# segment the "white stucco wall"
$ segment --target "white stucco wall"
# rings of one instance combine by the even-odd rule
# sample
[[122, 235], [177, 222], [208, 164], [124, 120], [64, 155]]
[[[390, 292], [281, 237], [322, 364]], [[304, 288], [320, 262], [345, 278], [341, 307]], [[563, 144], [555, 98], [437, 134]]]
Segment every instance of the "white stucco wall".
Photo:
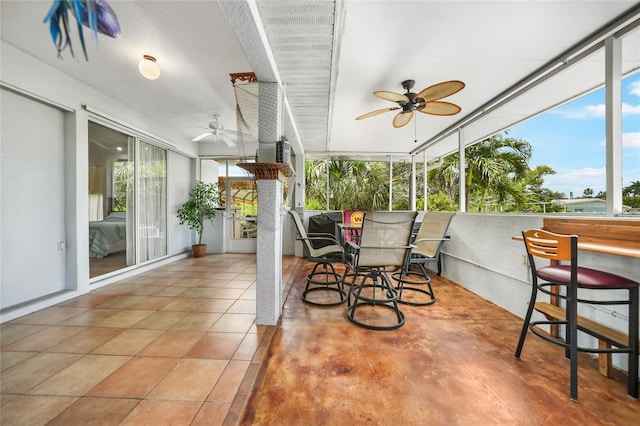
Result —
[[[531, 291], [530, 268], [521, 260], [525, 250], [523, 242], [512, 240], [512, 236], [520, 235], [523, 230], [542, 227], [543, 216], [531, 215], [488, 214], [459, 214], [454, 217], [449, 230], [452, 240], [446, 243], [443, 250], [443, 275], [464, 287], [520, 317], [524, 317]], [[579, 251], [579, 265], [614, 273], [637, 280], [640, 279], [640, 259]], [[611, 327], [626, 332], [628, 325], [628, 311], [625, 306], [582, 306], [579, 314]], [[627, 355], [613, 354], [613, 365], [623, 370], [627, 368]], [[584, 335], [578, 343], [586, 347], [597, 347], [597, 340]], [[534, 318], [544, 318], [539, 314], [534, 312]], [[539, 296], [540, 300], [547, 300], [545, 295]]]
[[[25, 173], [45, 182], [53, 176], [59, 181], [64, 180], [64, 185], [51, 186], [48, 195], [64, 205], [63, 223], [51, 222], [49, 232], [57, 233], [52, 241], [65, 241], [64, 251], [58, 251], [54, 243], [55, 256], [64, 256], [63, 270], [54, 274], [42, 272], [32, 280], [46, 280], [51, 289], [42, 294], [10, 295], [5, 299], [11, 305], [13, 300], [25, 303], [17, 308], [4, 304], [0, 317], [0, 323], [79, 295], [106, 284], [147, 270], [169, 261], [169, 257], [155, 264], [151, 263], [117, 276], [90, 282], [88, 263], [88, 150], [88, 118], [92, 115], [83, 106], [87, 105], [124, 125], [145, 133], [152, 138], [175, 146], [168, 159], [168, 227], [167, 231], [169, 256], [182, 257], [186, 244], [191, 238], [191, 232], [174, 221], [176, 205], [184, 201], [195, 176], [193, 165], [198, 148], [197, 144], [145, 116], [142, 112], [134, 110], [39, 61], [2, 40], [0, 47], [2, 58], [0, 62], [0, 81], [3, 87], [14, 91], [29, 102], [43, 104], [64, 112], [64, 130], [61, 138], [46, 140], [50, 144], [58, 144], [55, 151], [64, 153], [64, 160], [53, 162], [35, 152], [27, 164], [21, 159]], [[7, 206], [2, 206], [3, 229], [33, 229], [30, 224], [40, 220], [37, 212], [50, 210], [51, 203], [42, 198], [41, 203], [19, 218], [3, 214]], [[2, 273], [0, 285], [4, 288], [18, 288], [25, 277], [18, 271]], [[25, 126], [37, 126], [44, 121], [32, 113], [20, 118]], [[11, 128], [2, 128], [2, 140], [16, 139], [22, 132]], [[11, 180], [5, 179], [0, 182], [3, 192], [11, 187]], [[36, 240], [34, 244], [50, 249], [50, 241], [40, 241]], [[3, 152], [3, 161], [12, 162], [8, 150]], [[2, 256], [2, 263], [13, 262], [10, 257]]]

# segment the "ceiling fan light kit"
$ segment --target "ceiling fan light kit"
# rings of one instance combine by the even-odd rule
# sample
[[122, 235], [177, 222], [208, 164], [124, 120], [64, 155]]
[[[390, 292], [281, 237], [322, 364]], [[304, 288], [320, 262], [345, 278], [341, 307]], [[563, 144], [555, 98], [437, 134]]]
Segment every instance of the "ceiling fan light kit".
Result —
[[438, 101], [463, 89], [465, 85], [462, 81], [456, 80], [447, 81], [430, 86], [417, 93], [411, 91], [415, 84], [415, 80], [406, 80], [402, 82], [402, 86], [407, 92], [403, 94], [390, 91], [376, 91], [372, 94], [382, 99], [397, 103], [399, 106], [385, 108], [369, 112], [356, 118], [356, 120], [360, 120], [394, 110], [402, 110], [393, 118], [393, 126], [397, 128], [402, 127], [409, 123], [413, 117], [415, 110], [426, 114], [446, 116], [454, 115], [462, 111], [459, 106], [449, 102]]

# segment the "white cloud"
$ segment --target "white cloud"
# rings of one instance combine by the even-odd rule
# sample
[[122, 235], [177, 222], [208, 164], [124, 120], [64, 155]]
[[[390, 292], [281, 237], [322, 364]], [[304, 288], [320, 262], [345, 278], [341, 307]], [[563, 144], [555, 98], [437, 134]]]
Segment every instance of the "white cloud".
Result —
[[630, 132], [626, 133], [622, 133], [622, 146], [628, 148], [636, 148], [640, 149], [640, 132]]
[[[580, 109], [570, 110], [561, 110], [556, 112], [563, 118], [570, 119], [581, 119], [600, 118], [604, 118], [606, 110], [605, 104], [597, 104], [595, 105], [588, 105]], [[640, 115], [640, 105], [631, 105], [627, 103], [622, 103], [622, 115]]]
[[623, 103], [622, 106], [622, 111], [623, 115], [633, 115], [640, 114], [640, 104], [634, 106], [629, 104]]
[[640, 79], [639, 81], [635, 81], [631, 83], [630, 91], [629, 93], [640, 97]]
[[605, 114], [605, 104], [600, 104], [598, 105], [588, 105], [580, 109], [566, 110], [562, 110], [558, 111], [562, 118], [571, 119], [579, 119], [600, 118], [604, 118]]
[[[636, 148], [640, 149], [640, 132], [628, 132], [622, 134], [622, 144], [623, 148]], [[605, 146], [607, 141], [603, 138], [599, 143], [600, 146]]]
[[593, 168], [588, 167], [578, 170], [570, 171], [563, 174], [566, 178], [578, 180], [587, 179], [594, 177], [598, 177], [605, 176], [606, 168]]
[[601, 191], [606, 191], [606, 168], [592, 168], [586, 167], [586, 168], [564, 172], [553, 175], [545, 176], [545, 181], [544, 186], [554, 191], [563, 193], [568, 197], [572, 191], [574, 197], [578, 197], [582, 196], [584, 189], [589, 188], [593, 189], [595, 194]]

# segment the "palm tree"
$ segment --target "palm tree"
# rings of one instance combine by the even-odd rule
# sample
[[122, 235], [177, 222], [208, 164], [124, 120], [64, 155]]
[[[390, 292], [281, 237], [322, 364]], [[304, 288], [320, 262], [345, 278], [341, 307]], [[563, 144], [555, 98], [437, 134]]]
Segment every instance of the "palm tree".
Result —
[[336, 157], [326, 160], [308, 161], [305, 168], [306, 176], [306, 184], [307, 208], [327, 208], [327, 178], [328, 180], [328, 208], [335, 210], [346, 210], [350, 209], [363, 210], [385, 210], [388, 205], [388, 163], [355, 161], [342, 157]]
[[[471, 196], [474, 196], [478, 211], [482, 211], [485, 201], [491, 195], [495, 196], [495, 201], [500, 204], [510, 200], [521, 206], [526, 203], [526, 196], [518, 182], [526, 177], [530, 170], [528, 164], [532, 151], [531, 144], [525, 140], [506, 137], [499, 134], [466, 148], [465, 154], [466, 160], [466, 209], [469, 210]], [[445, 158], [445, 164], [432, 172], [429, 179], [439, 183], [453, 194], [459, 174], [459, 158], [456, 154]]]
[[323, 160], [311, 160], [305, 162], [305, 186], [306, 208], [312, 210], [323, 210], [327, 208], [327, 181], [326, 162]]
[[640, 181], [632, 181], [630, 185], [624, 188], [623, 189], [623, 196], [634, 197], [640, 197]]

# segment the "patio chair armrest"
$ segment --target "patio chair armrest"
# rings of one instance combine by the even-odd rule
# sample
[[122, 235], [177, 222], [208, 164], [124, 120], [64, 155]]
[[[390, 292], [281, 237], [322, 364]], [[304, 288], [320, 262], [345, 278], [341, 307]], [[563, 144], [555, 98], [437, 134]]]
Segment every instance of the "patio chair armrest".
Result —
[[329, 240], [336, 244], [340, 245], [340, 241], [335, 237], [335, 235], [328, 233], [307, 233], [308, 240], [325, 240], [325, 241]]
[[426, 241], [446, 241], [451, 239], [451, 237], [450, 236], [446, 236], [442, 238], [423, 238], [414, 240], [414, 244], [415, 243]]
[[348, 247], [349, 248], [357, 251], [358, 250], [361, 248], [359, 245], [352, 241], [346, 241], [346, 244]]
[[401, 249], [411, 249], [416, 247], [415, 245], [411, 244], [407, 245], [399, 246], [357, 246], [359, 250], [360, 249], [396, 249], [394, 250]]

